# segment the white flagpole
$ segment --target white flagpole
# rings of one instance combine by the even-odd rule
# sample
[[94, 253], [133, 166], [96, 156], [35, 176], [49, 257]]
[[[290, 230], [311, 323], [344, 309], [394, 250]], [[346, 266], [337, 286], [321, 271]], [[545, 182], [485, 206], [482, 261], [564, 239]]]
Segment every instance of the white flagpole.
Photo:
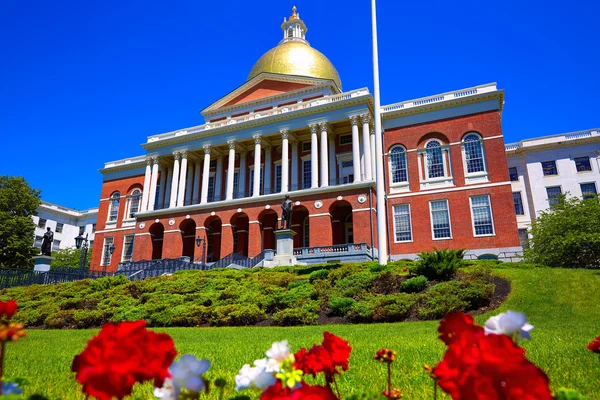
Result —
[[373, 69], [374, 83], [375, 142], [376, 172], [376, 201], [377, 223], [378, 249], [378, 257], [379, 265], [386, 265], [388, 257], [387, 252], [387, 222], [385, 205], [384, 168], [382, 134], [380, 100], [379, 77], [378, 54], [377, 29], [376, 16], [376, 0], [371, 0], [372, 24]]

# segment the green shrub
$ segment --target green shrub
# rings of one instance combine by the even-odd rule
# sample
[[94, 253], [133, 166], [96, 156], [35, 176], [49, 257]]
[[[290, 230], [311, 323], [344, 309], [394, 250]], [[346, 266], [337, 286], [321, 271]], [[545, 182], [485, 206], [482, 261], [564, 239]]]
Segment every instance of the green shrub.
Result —
[[417, 293], [425, 289], [429, 280], [425, 276], [419, 275], [421, 276], [414, 277], [402, 282], [401, 287], [401, 291], [408, 293]]
[[376, 305], [377, 305], [377, 299], [375, 295], [369, 295], [364, 298], [352, 305], [352, 306], [346, 315], [353, 321], [358, 322], [372, 322], [374, 317]]
[[401, 290], [401, 286], [404, 279], [404, 277], [392, 272], [387, 271], [382, 273], [381, 273], [374, 278], [371, 284], [371, 292], [378, 294], [390, 294], [398, 292]]
[[366, 290], [366, 291], [370, 290], [373, 280], [377, 276], [369, 271], [361, 271], [345, 277], [334, 282], [334, 286], [340, 290], [344, 296], [349, 297], [355, 296], [359, 293]]
[[317, 298], [317, 292], [314, 286], [310, 284], [306, 284], [293, 288], [286, 292], [281, 295], [280, 300], [281, 305], [289, 308], [296, 307], [300, 304], [312, 299], [313, 300]]
[[325, 279], [327, 279], [329, 275], [329, 271], [326, 269], [322, 269], [311, 272], [309, 276], [309, 282], [312, 283], [316, 280]]
[[423, 252], [419, 254], [420, 260], [409, 268], [411, 274], [426, 276], [429, 280], [438, 280], [445, 281], [451, 279], [462, 264], [465, 250], [452, 250], [444, 249], [440, 250], [434, 249], [434, 252]]
[[273, 322], [275, 325], [284, 326], [307, 325], [314, 325], [318, 324], [319, 318], [317, 314], [310, 312], [302, 308], [289, 308], [278, 312], [273, 315]]
[[174, 307], [172, 314], [172, 326], [185, 326], [190, 327], [210, 324], [211, 311], [210, 307], [194, 304], [185, 304]]
[[144, 318], [145, 312], [142, 308], [138, 307], [130, 307], [124, 306], [126, 307], [120, 307], [114, 310], [113, 315], [108, 318], [110, 322], [136, 321]]
[[44, 323], [47, 328], [53, 329], [70, 328], [75, 327], [75, 321], [74, 317], [75, 311], [73, 310], [62, 310], [50, 315], [45, 319]]
[[356, 302], [354, 299], [346, 297], [333, 297], [329, 302], [329, 306], [331, 310], [331, 315], [340, 316], [345, 316], [352, 307]]
[[260, 310], [256, 304], [231, 304], [229, 305], [219, 306], [213, 307], [210, 321], [212, 325], [220, 326], [224, 325], [231, 326], [242, 326], [253, 325], [263, 320], [267, 317], [264, 311]]
[[289, 283], [288, 285], [288, 289], [292, 289], [306, 284], [310, 282], [309, 281], [305, 279], [299, 279], [301, 280], [296, 280]]
[[491, 283], [482, 283], [480, 282], [472, 283], [456, 281], [443, 282], [431, 287], [422, 295], [418, 311], [419, 318], [424, 319], [437, 319], [443, 317], [452, 311], [468, 311], [488, 304], [494, 292], [495, 285]]
[[126, 276], [122, 275], [115, 275], [117, 276], [100, 278], [93, 280], [89, 283], [89, 287], [94, 291], [105, 291], [109, 289], [117, 286], [124, 285], [130, 283]]
[[376, 306], [374, 311], [373, 318], [375, 321], [386, 322], [393, 322], [403, 320], [410, 314], [412, 307], [416, 304], [417, 300], [416, 296], [406, 293], [391, 294], [393, 295], [382, 296], [377, 298]]
[[99, 310], [78, 310], [74, 312], [73, 317], [76, 328], [84, 329], [96, 327], [102, 325], [105, 321], [106, 316], [104, 312]]

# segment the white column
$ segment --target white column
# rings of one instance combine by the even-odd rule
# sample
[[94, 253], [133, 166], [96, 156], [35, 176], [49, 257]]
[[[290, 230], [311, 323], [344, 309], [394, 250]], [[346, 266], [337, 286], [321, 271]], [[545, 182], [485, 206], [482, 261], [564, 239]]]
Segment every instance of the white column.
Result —
[[152, 157], [152, 173], [151, 177], [150, 190], [148, 202], [148, 210], [152, 211], [154, 209], [156, 198], [156, 192], [158, 180], [158, 174], [159, 170], [158, 157]]
[[318, 188], [318, 143], [317, 138], [318, 124], [310, 124], [311, 134], [311, 188]]
[[146, 158], [146, 166], [144, 182], [142, 198], [142, 203], [141, 210], [142, 212], [147, 210], [148, 202], [149, 195], [150, 191], [151, 171], [152, 167], [152, 158], [148, 157], [150, 158]]
[[174, 155], [174, 163], [173, 170], [171, 187], [170, 202], [170, 208], [176, 207], [177, 203], [177, 198], [179, 178], [181, 152], [176, 152], [172, 155]]
[[204, 147], [204, 160], [202, 180], [201, 199], [201, 204], [207, 203], [208, 191], [209, 178], [210, 172], [210, 155], [211, 149], [208, 145]]
[[329, 186], [329, 173], [328, 150], [328, 123], [320, 123], [321, 137], [321, 146], [320, 150], [321, 168], [321, 187], [325, 187]]
[[194, 163], [190, 161], [189, 163], [188, 161], [187, 175], [187, 179], [185, 197], [185, 201], [184, 205], [192, 205], [193, 189], [194, 167]]
[[171, 195], [172, 181], [173, 167], [169, 167], [167, 170], [166, 184], [164, 196], [163, 208], [167, 208], [169, 206], [170, 202]]
[[201, 165], [200, 159], [196, 159], [195, 162], [194, 181], [193, 186], [193, 190], [192, 203], [195, 204], [199, 203], [200, 187]]
[[254, 169], [253, 192], [252, 197], [258, 197], [260, 194], [260, 176], [261, 154], [261, 136], [257, 135], [253, 137], [255, 145], [254, 164]]
[[177, 196], [177, 207], [180, 207], [184, 205], [184, 200], [186, 187], [187, 171], [187, 155], [188, 157], [187, 151], [181, 151], [181, 161], [179, 178], [179, 182]]
[[282, 142], [282, 149], [281, 172], [281, 192], [284, 193], [288, 192], [289, 188], [288, 189], [289, 175], [289, 166], [288, 145], [289, 131], [286, 129], [281, 130]]
[[361, 120], [363, 125], [362, 132], [362, 138], [364, 159], [365, 171], [365, 180], [372, 180], [373, 176], [372, 171], [372, 159], [371, 154], [370, 131], [369, 127], [370, 119], [370, 115], [368, 114], [361, 115]]
[[374, 180], [375, 176], [376, 167], [375, 164], [376, 160], [375, 153], [375, 134], [374, 127], [370, 127], [370, 140], [371, 154], [370, 152], [371, 158], [371, 165], [372, 177]]
[[246, 183], [247, 158], [247, 152], [244, 148], [240, 153], [239, 186], [238, 190], [241, 194], [242, 197], [245, 197]]
[[223, 157], [224, 156], [220, 155], [217, 158], [217, 163], [215, 179], [215, 201], [221, 200], [223, 196], [222, 190], [223, 172]]
[[361, 182], [360, 169], [360, 158], [359, 143], [358, 120], [358, 116], [351, 116], [350, 119], [352, 127], [352, 144], [353, 162], [353, 166], [354, 182]]
[[329, 171], [330, 181], [335, 181], [334, 185], [338, 185], [338, 179], [336, 167], [336, 141], [335, 143], [336, 138], [334, 132], [330, 132], [328, 136], [329, 140], [329, 148], [328, 146], [329, 154]]
[[235, 147], [236, 145], [234, 140], [230, 140], [228, 143], [229, 150], [228, 159], [227, 182], [226, 189], [226, 200], [233, 200], [233, 190], [235, 166]]
[[298, 141], [293, 139], [290, 143], [291, 145], [291, 187], [292, 191], [299, 189], [298, 180]]
[[264, 193], [269, 195], [272, 191], [271, 184], [271, 171], [272, 157], [271, 159], [272, 147], [266, 143], [265, 148], [265, 164], [264, 181], [263, 186], [264, 184]]
[[160, 165], [160, 189], [158, 203], [159, 208], [164, 208], [165, 196], [167, 181], [167, 167], [163, 164], [164, 165]]

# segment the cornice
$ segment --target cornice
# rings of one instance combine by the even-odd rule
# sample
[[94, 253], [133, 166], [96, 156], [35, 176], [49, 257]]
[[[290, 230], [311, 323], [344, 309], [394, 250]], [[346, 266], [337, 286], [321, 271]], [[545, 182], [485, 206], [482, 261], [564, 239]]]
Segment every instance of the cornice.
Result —
[[143, 156], [139, 156], [118, 160], [105, 163], [104, 168], [98, 170], [101, 174], [109, 173], [137, 168], [141, 167], [145, 167], [147, 158], [151, 157], [154, 155]]
[[505, 143], [505, 150], [508, 156], [519, 155], [534, 152], [577, 146], [595, 143], [600, 143], [600, 128], [592, 129], [540, 137], [527, 139], [514, 143]]

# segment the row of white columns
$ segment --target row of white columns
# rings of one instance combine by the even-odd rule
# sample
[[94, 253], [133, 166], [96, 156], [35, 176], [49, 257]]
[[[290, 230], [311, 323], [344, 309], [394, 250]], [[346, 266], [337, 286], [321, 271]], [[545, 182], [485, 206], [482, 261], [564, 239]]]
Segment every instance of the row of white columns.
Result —
[[[173, 168], [164, 168], [161, 178], [158, 204], [163, 205], [166, 200], [166, 193], [170, 192], [169, 201], [170, 209], [194, 202], [193, 193], [197, 193], [200, 186], [201, 160], [188, 160], [188, 150], [173, 152], [174, 159]], [[335, 176], [336, 166], [335, 137], [327, 121], [310, 125], [311, 137], [311, 188], [330, 186], [329, 173]], [[350, 116], [352, 130], [352, 152], [354, 183], [372, 179], [375, 168], [372, 152], [374, 148], [374, 133], [370, 128], [370, 115], [365, 114]], [[293, 189], [298, 188], [298, 141], [290, 134], [288, 129], [282, 129], [280, 133], [282, 146], [281, 173], [281, 193], [287, 193], [290, 188], [289, 148], [291, 144], [291, 185]], [[148, 157], [146, 166], [141, 211], [149, 211], [154, 209], [159, 169], [158, 157]], [[228, 144], [228, 159], [226, 183], [225, 200], [232, 200], [234, 196], [234, 182], [236, 143], [233, 139]], [[208, 203], [208, 199], [211, 153], [211, 146], [205, 145], [204, 152], [200, 200], [200, 204]], [[271, 145], [264, 142], [265, 151], [264, 170], [265, 192], [270, 193], [271, 171]], [[262, 165], [262, 150], [264, 139], [259, 135], [254, 135], [254, 167]], [[246, 159], [247, 153], [244, 149], [240, 154], [239, 192], [245, 192]], [[220, 195], [223, 170], [222, 155], [218, 155], [215, 182], [215, 194]], [[260, 196], [261, 168], [255, 167], [253, 173], [252, 197]], [[362, 123], [362, 137], [359, 139], [359, 123]], [[363, 161], [361, 169], [361, 154]]]

